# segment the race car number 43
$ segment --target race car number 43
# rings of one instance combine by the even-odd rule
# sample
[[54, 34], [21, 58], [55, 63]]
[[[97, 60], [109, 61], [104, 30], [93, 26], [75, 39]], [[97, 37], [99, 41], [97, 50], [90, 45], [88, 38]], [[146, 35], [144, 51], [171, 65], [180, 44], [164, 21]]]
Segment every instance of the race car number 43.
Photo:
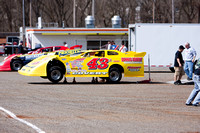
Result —
[[89, 70], [104, 69], [108, 68], [108, 64], [109, 60], [106, 58], [94, 58], [88, 62], [87, 65]]

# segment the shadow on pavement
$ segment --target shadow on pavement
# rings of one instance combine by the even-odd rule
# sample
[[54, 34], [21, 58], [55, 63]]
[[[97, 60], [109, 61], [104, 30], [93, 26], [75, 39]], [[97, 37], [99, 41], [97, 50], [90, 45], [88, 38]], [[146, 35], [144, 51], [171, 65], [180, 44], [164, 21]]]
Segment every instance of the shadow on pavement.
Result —
[[93, 84], [100, 85], [109, 85], [124, 84], [167, 84], [164, 82], [156, 82], [142, 83], [139, 81], [131, 82], [133, 81], [122, 81], [118, 83], [109, 83], [103, 82], [105, 83], [101, 83], [97, 82], [99, 83], [85, 82], [78, 82], [74, 83], [70, 82], [66, 83], [61, 82], [57, 83], [45, 82], [29, 82], [28, 84], [43, 85], [66, 85], [64, 84], [69, 85], [95, 85]]

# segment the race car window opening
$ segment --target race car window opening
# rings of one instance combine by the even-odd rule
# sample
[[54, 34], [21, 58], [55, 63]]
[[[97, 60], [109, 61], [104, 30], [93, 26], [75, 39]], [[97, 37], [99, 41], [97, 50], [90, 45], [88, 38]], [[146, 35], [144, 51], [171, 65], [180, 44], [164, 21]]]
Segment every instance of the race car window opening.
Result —
[[96, 52], [95, 55], [96, 56], [101, 57], [105, 57], [105, 52], [103, 51], [98, 51], [100, 52]]
[[43, 49], [42, 52], [51, 52], [53, 50], [50, 48], [46, 48], [48, 49]]
[[118, 53], [113, 51], [108, 51], [107, 54], [110, 55], [118, 55]]
[[55, 50], [57, 50], [61, 49], [61, 47], [55, 47]]
[[82, 56], [85, 57], [90, 57], [90, 53], [86, 53]]

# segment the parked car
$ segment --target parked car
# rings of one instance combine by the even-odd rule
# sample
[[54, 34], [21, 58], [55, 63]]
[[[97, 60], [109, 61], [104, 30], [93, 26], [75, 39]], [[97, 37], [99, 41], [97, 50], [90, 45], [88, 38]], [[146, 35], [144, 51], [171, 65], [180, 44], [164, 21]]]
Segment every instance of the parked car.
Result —
[[45, 54], [47, 54], [47, 52], [53, 52], [63, 50], [68, 50], [78, 48], [82, 49], [82, 45], [76, 45], [69, 48], [64, 46], [54, 46], [50, 47], [40, 48], [35, 51], [31, 52], [28, 54], [13, 54], [7, 57], [3, 60], [4, 61], [0, 63], [0, 71], [17, 71], [21, 69], [21, 67], [25, 65], [31, 61]]
[[74, 56], [74, 53], [77, 53], [77, 51], [73, 52], [73, 50], [64, 52], [58, 52], [54, 55], [44, 55], [25, 65], [22, 69], [18, 71], [21, 75], [30, 76], [39, 76], [43, 78], [48, 78], [52, 83], [57, 83], [64, 77], [62, 76], [69, 77], [100, 77], [107, 80], [109, 82], [115, 83], [120, 81], [122, 77], [123, 72], [125, 77], [144, 77], [144, 62], [143, 58], [147, 52], [134, 52], [132, 51], [124, 53], [114, 50], [92, 50], [86, 51], [78, 55]]
[[27, 52], [30, 54], [35, 54], [45, 52], [51, 52], [61, 50], [65, 50], [70, 48], [63, 46], [52, 46], [50, 47], [45, 47], [37, 49], [38, 50]]
[[0, 45], [0, 55], [5, 54], [4, 46], [2, 45]]

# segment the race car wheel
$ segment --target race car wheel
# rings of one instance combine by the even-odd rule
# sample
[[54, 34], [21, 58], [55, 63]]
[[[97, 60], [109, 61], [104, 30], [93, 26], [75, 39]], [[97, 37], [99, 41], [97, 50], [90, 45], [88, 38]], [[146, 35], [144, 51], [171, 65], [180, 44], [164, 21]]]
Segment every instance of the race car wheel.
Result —
[[56, 83], [58, 83], [61, 79], [62, 81], [63, 76], [63, 72], [61, 68], [58, 66], [54, 66], [50, 67], [49, 71], [48, 69], [47, 77], [51, 82]]
[[120, 72], [118, 68], [114, 67], [109, 70], [109, 75], [108, 82], [116, 83], [120, 81], [122, 77], [122, 73]]
[[13, 60], [11, 64], [11, 68], [13, 71], [17, 71], [21, 69], [23, 65], [22, 62], [23, 61], [18, 60], [14, 60], [14, 62]]

